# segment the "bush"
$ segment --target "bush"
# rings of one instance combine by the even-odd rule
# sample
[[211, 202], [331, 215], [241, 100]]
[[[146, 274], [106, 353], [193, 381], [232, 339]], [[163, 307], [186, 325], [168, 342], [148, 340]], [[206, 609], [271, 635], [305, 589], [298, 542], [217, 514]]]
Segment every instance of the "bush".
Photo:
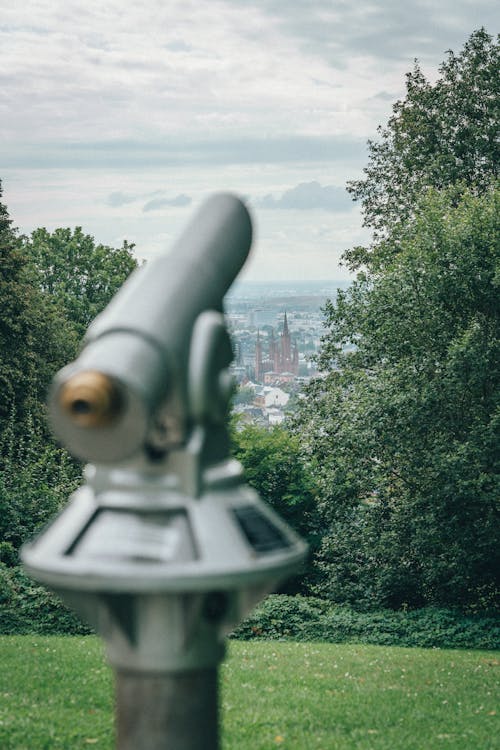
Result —
[[18, 561], [18, 554], [11, 542], [5, 541], [0, 541], [0, 562], [5, 564], [6, 566], [11, 567], [15, 566]]
[[21, 634], [61, 635], [66, 634], [78, 635], [91, 633], [90, 629], [80, 621], [78, 617], [62, 603], [58, 597], [43, 587], [36, 584], [24, 573], [20, 567], [8, 567], [0, 562], [0, 634], [4, 635]]
[[297, 596], [271, 595], [259, 605], [249, 617], [231, 634], [232, 638], [242, 640], [261, 639], [336, 642], [355, 642], [378, 645], [419, 647], [493, 649], [500, 648], [500, 623], [496, 615], [465, 615], [453, 610], [426, 608], [409, 611], [384, 610], [377, 612], [359, 612], [348, 606], [339, 606], [317, 598]]
[[[379, 645], [433, 648], [496, 649], [500, 648], [500, 622], [494, 615], [465, 615], [452, 610], [429, 608], [407, 611], [384, 610], [377, 612], [359, 612], [350, 607], [333, 605], [328, 601], [312, 597], [281, 595], [270, 595], [229, 636], [238, 640], [262, 640], [317, 641], [337, 643], [354, 642]], [[24, 634], [57, 635], [76, 635], [87, 634], [92, 631], [51, 592], [35, 583], [18, 567], [10, 567], [0, 562], [0, 635]]]

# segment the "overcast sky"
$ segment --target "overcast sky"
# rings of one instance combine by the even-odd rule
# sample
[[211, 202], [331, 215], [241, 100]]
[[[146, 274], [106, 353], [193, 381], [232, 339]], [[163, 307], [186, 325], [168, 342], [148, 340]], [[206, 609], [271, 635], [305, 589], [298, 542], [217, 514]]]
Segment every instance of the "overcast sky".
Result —
[[346, 180], [359, 177], [366, 162], [366, 141], [387, 120], [393, 103], [404, 94], [404, 77], [417, 57], [426, 75], [433, 80], [448, 48], [458, 52], [472, 31], [484, 25], [490, 34], [498, 32], [498, 12], [494, 0], [331, 0], [146, 0], [142, 3], [125, 0], [26, 0], [0, 7], [0, 169], [5, 201], [16, 225], [25, 233], [37, 227], [80, 226], [100, 242], [118, 246], [124, 238], [136, 243], [138, 256], [147, 259], [168, 248], [201, 200], [215, 190], [232, 190], [245, 197], [254, 212], [257, 242], [244, 276], [250, 279], [340, 279], [348, 276], [338, 263], [342, 250], [367, 239], [358, 210], [344, 190]]

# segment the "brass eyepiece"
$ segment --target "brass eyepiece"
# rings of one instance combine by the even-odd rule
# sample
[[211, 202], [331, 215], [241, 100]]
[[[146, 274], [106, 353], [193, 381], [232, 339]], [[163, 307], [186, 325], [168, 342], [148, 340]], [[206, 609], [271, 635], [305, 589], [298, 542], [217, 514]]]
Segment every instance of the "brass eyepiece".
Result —
[[120, 415], [122, 404], [121, 392], [115, 382], [109, 376], [97, 371], [86, 371], [77, 374], [70, 378], [61, 388], [59, 394], [60, 405], [63, 410], [77, 426], [91, 428], [110, 426]]

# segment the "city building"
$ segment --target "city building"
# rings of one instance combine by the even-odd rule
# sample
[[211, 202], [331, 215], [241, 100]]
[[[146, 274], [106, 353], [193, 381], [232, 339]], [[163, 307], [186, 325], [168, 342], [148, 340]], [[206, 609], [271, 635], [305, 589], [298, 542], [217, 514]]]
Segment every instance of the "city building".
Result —
[[255, 350], [255, 378], [257, 382], [264, 382], [267, 373], [273, 373], [272, 383], [280, 376], [285, 374], [292, 377], [297, 375], [299, 371], [299, 356], [298, 347], [294, 344], [292, 345], [291, 337], [288, 325], [287, 315], [285, 311], [282, 334], [276, 339], [273, 332], [268, 337], [267, 351], [265, 354], [262, 340], [259, 331], [257, 334], [257, 338]]

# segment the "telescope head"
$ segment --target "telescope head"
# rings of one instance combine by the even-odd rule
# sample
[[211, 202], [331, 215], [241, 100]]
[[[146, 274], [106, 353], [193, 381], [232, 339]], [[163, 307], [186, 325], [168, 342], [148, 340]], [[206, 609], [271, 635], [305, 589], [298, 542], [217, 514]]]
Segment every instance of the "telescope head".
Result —
[[160, 457], [189, 441], [195, 427], [200, 425], [214, 433], [219, 455], [223, 451], [225, 424], [231, 391], [228, 368], [232, 359], [232, 350], [222, 313], [224, 296], [248, 255], [252, 237], [251, 221], [247, 209], [239, 199], [229, 194], [216, 194], [205, 202], [169, 253], [153, 260], [135, 271], [107, 307], [89, 327], [80, 356], [56, 375], [49, 399], [49, 412], [54, 432], [73, 454], [91, 463], [108, 464], [131, 460], [141, 456]]

